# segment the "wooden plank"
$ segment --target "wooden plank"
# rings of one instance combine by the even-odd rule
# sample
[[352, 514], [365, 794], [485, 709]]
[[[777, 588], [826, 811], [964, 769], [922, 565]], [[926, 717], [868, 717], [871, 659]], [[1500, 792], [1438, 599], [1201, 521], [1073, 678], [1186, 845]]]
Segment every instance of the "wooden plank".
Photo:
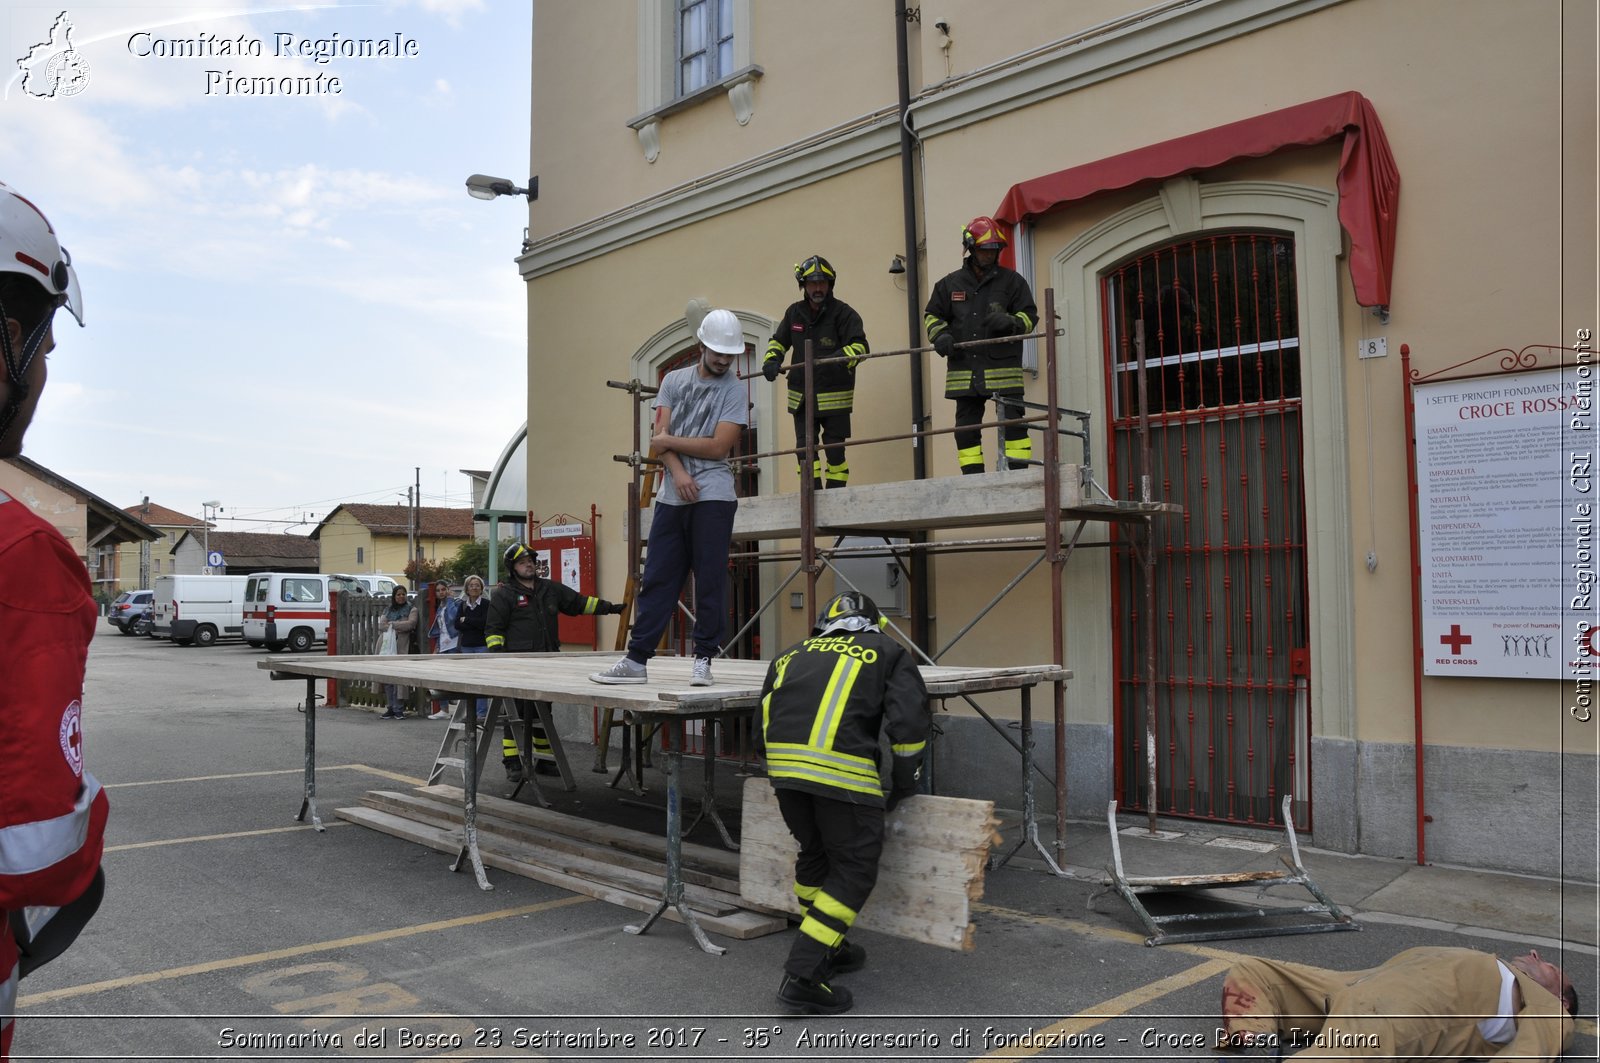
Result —
[[[487, 852], [482, 854], [485, 865], [645, 913], [654, 911], [660, 899], [593, 882], [498, 853]], [[425, 825], [371, 808], [355, 807], [336, 809], [335, 814], [345, 820], [452, 855], [459, 850], [461, 840], [450, 831]], [[781, 917], [742, 911], [728, 916], [697, 915], [697, 922], [709, 932], [740, 940], [755, 938], [786, 930], [787, 922]], [[674, 908], [668, 908], [661, 917], [682, 923], [682, 917]]]
[[[888, 818], [877, 885], [856, 922], [859, 927], [960, 951], [972, 949], [971, 902], [981, 897], [989, 850], [998, 840], [992, 802], [920, 795], [903, 802]], [[740, 861], [740, 893], [746, 900], [770, 909], [799, 913], [793, 891], [794, 860], [798, 847], [783, 822], [771, 785], [766, 779], [751, 778], [744, 787]]]
[[[645, 890], [664, 888], [665, 862], [620, 851], [596, 847], [582, 840], [479, 813], [477, 821], [480, 847], [495, 847], [510, 855], [580, 874], [579, 864], [562, 861], [567, 856], [594, 867], [581, 872], [605, 877], [619, 885]], [[425, 796], [385, 791], [370, 791], [362, 797], [363, 805], [454, 830], [462, 827], [462, 808], [428, 800]], [[687, 894], [706, 904], [708, 910], [730, 911], [739, 907], [738, 880], [684, 868], [682, 872]], [[631, 881], [634, 876], [645, 876], [639, 882]]]
[[[553, 810], [528, 805], [495, 796], [479, 794], [477, 803], [480, 816], [488, 814], [582, 839], [617, 850], [665, 860], [665, 838], [659, 835], [590, 820]], [[740, 870], [737, 853], [684, 841], [681, 850], [684, 865], [729, 879], [737, 879]], [[464, 800], [464, 790], [455, 786], [437, 785], [418, 789], [418, 793], [460, 806]]]

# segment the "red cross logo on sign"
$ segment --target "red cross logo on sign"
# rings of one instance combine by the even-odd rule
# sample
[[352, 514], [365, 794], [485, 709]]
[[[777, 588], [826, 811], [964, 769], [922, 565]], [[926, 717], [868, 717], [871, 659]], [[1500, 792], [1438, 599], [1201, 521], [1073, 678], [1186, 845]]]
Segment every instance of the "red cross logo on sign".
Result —
[[1452, 624], [1450, 632], [1440, 637], [1441, 644], [1449, 646], [1453, 656], [1462, 655], [1462, 646], [1472, 644], [1473, 640], [1472, 636], [1463, 632], [1458, 624]]

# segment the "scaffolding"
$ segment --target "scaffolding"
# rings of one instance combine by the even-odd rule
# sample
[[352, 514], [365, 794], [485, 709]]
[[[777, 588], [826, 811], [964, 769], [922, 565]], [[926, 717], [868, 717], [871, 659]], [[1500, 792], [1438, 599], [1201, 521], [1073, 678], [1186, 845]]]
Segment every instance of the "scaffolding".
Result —
[[[799, 494], [740, 498], [733, 539], [754, 547], [729, 557], [794, 565], [728, 643], [735, 643], [800, 575], [804, 575], [806, 616], [816, 616], [818, 577], [827, 569], [844, 585], [859, 590], [833, 562], [845, 556], [889, 557], [902, 567], [919, 550], [926, 557], [943, 553], [1038, 549], [1040, 554], [940, 648], [923, 647], [898, 625], [890, 625], [920, 660], [932, 666], [1040, 565], [1049, 562], [1052, 664], [1065, 669], [1063, 576], [1065, 567], [1090, 521], [1129, 526], [1144, 575], [1146, 602], [1153, 602], [1154, 551], [1150, 548], [1153, 519], [1181, 512], [1180, 507], [1152, 499], [1148, 445], [1144, 447], [1140, 500], [1115, 500], [1094, 478], [1090, 457], [1092, 414], [1060, 404], [1057, 353], [1058, 328], [1053, 290], [1046, 289], [1041, 329], [1027, 335], [958, 344], [963, 349], [1030, 339], [1043, 341], [1046, 402], [1019, 403], [1025, 414], [961, 427], [984, 430], [1022, 424], [1043, 435], [1042, 457], [1021, 470], [816, 490], [811, 476], [801, 475]], [[1023, 838], [999, 865], [1031, 843], [1054, 874], [1065, 877], [1066, 802], [1065, 683], [1070, 671], [1053, 680], [1053, 776], [1035, 763], [1031, 707], [1024, 698], [1019, 742], [967, 693], [961, 697], [1021, 757], [1023, 772]], [[644, 479], [659, 460], [641, 452], [641, 403], [656, 390], [635, 380], [607, 384], [628, 392], [634, 399], [634, 450], [614, 458], [631, 466], [628, 556], [638, 563], [646, 533], [641, 502]], [[795, 455], [804, 469], [816, 468], [817, 450], [813, 396], [815, 369], [847, 358], [817, 358], [809, 339], [801, 353], [806, 396], [803, 439], [797, 447], [741, 456], [740, 462]], [[1145, 761], [1152, 793], [1156, 792], [1153, 608], [1145, 608]], [[889, 543], [891, 534], [1042, 524], [1040, 533]], [[1033, 787], [1035, 771], [1053, 789], [1055, 836], [1052, 853], [1039, 839]], [[922, 448], [931, 437], [953, 433], [955, 428], [931, 429], [918, 424], [913, 432], [847, 440], [846, 447], [908, 440]], [[865, 354], [856, 360], [923, 356], [931, 346]], [[1082, 462], [1066, 463], [1061, 454], [1063, 435], [1078, 439], [1082, 448]], [[884, 537], [884, 546], [842, 546], [845, 536]], [[798, 548], [761, 551], [761, 540], [798, 540]], [[1141, 432], [1148, 434], [1144, 388], [1140, 386]], [[832, 536], [833, 547], [819, 547], [816, 540]], [[1151, 801], [1150, 822], [1154, 830], [1156, 804]], [[1141, 343], [1139, 377], [1145, 378]]]

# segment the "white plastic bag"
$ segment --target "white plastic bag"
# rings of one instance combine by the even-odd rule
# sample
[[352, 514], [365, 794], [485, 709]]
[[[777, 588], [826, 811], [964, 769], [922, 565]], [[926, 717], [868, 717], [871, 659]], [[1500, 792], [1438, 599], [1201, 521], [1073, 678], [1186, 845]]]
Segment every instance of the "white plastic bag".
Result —
[[377, 653], [381, 655], [395, 655], [397, 651], [397, 641], [395, 633], [392, 628], [385, 628], [380, 638]]

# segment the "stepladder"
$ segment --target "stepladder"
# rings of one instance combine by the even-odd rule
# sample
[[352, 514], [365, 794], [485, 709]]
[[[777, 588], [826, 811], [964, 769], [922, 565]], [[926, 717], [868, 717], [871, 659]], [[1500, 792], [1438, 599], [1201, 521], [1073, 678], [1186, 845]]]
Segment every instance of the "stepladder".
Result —
[[[427, 786], [440, 783], [451, 769], [459, 773], [464, 791], [475, 793], [490, 751], [501, 745], [503, 721], [511, 720], [521, 766], [521, 780], [515, 783], [509, 798], [515, 799], [524, 786], [531, 786], [536, 800], [546, 808], [551, 804], [536, 779], [536, 765], [548, 763], [553, 765], [565, 791], [573, 791], [576, 787], [560, 736], [555, 727], [551, 706], [545, 702], [521, 702], [531, 709], [525, 720], [517, 710], [518, 702], [511, 698], [497, 697], [490, 699], [486, 715], [480, 720], [476, 718], [475, 698], [467, 696], [456, 702], [438, 753], [427, 778]], [[543, 748], [536, 750], [532, 733], [534, 720], [538, 720], [544, 733]], [[470, 774], [467, 753], [469, 746], [472, 750]]]

